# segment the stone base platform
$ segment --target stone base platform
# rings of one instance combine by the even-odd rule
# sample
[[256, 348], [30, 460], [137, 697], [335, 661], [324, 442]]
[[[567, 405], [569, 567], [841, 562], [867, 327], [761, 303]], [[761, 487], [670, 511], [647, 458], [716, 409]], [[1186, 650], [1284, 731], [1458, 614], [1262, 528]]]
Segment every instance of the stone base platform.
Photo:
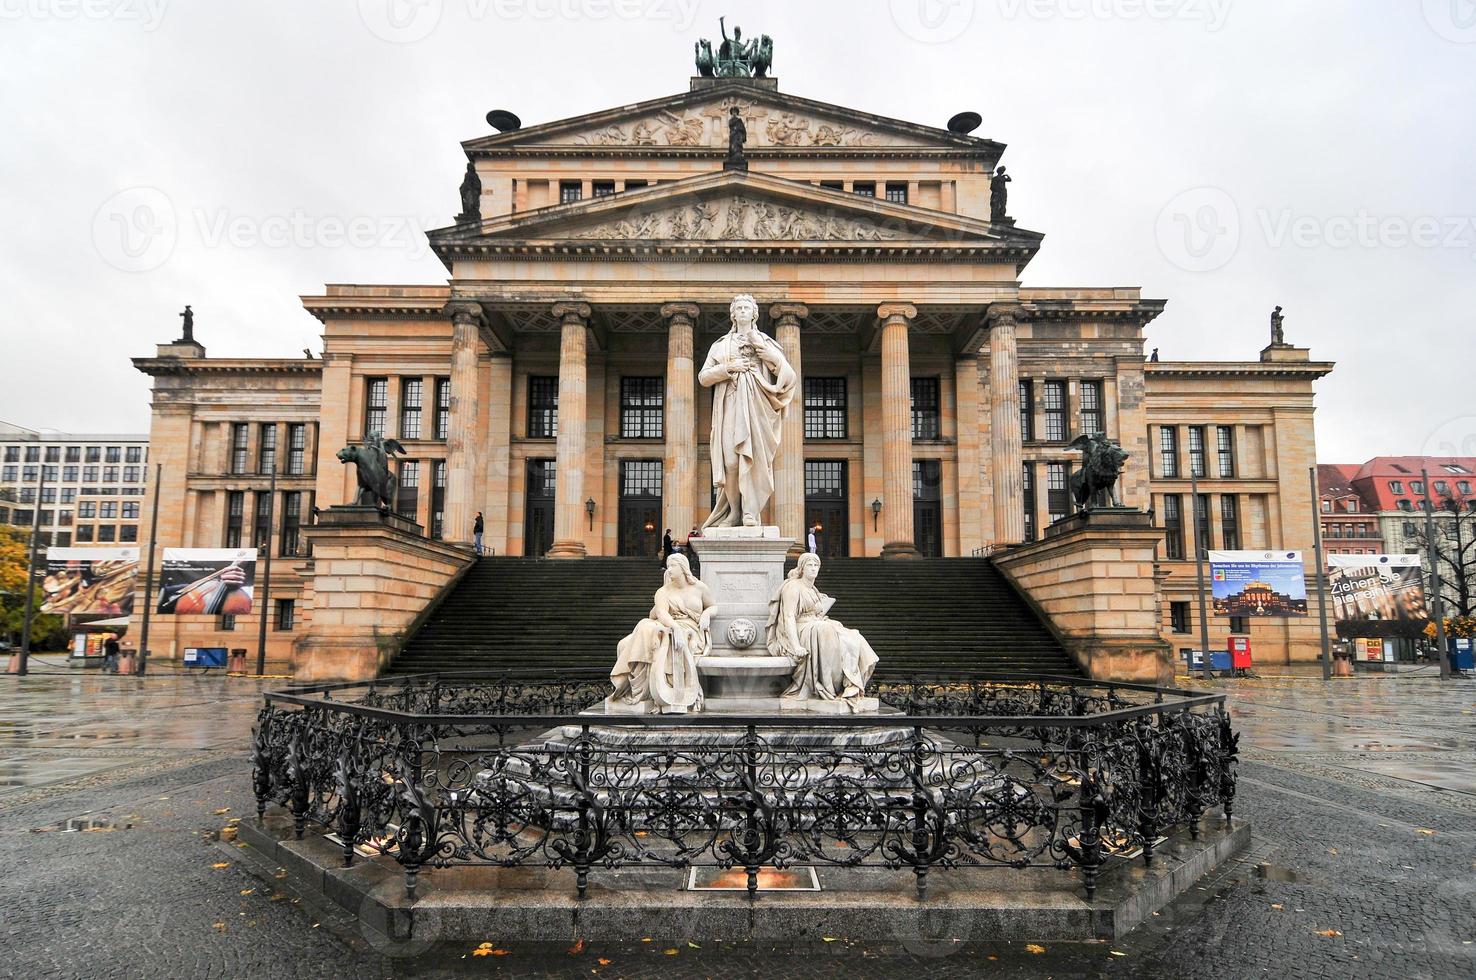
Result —
[[417, 900], [406, 900], [403, 873], [392, 857], [357, 859], [353, 868], [342, 868], [342, 849], [311, 832], [302, 842], [293, 839], [291, 817], [271, 815], [259, 827], [253, 818], [240, 824], [237, 839], [248, 847], [231, 853], [270, 886], [277, 868], [285, 868], [295, 886], [359, 916], [362, 930], [392, 943], [479, 942], [489, 937], [516, 936], [528, 942], [637, 941], [648, 936], [663, 944], [726, 942], [803, 943], [827, 936], [872, 936], [896, 939], [959, 937], [997, 941], [1079, 941], [1120, 938], [1248, 845], [1252, 825], [1238, 816], [1230, 827], [1218, 816], [1207, 818], [1199, 842], [1180, 832], [1157, 848], [1154, 866], [1146, 869], [1140, 859], [1111, 858], [1103, 868], [1094, 900], [1086, 901], [1077, 873], [1043, 869], [936, 870], [929, 875], [929, 897], [919, 901], [910, 871], [849, 870], [817, 866], [820, 892], [763, 892], [754, 901], [741, 892], [685, 891], [688, 872], [681, 869], [593, 870], [586, 899], [576, 898], [573, 871], [542, 868], [446, 868], [421, 874]]

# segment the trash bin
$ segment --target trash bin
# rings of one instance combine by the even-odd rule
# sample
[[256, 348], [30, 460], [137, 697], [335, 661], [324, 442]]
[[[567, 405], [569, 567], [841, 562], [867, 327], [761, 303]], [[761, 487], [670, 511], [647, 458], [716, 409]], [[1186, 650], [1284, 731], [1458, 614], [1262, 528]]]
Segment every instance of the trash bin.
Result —
[[246, 649], [240, 648], [232, 648], [230, 651], [229, 666], [229, 673], [244, 674], [246, 671], [246, 657], [247, 653]]
[[130, 648], [125, 648], [120, 651], [117, 673], [122, 674], [131, 674], [135, 673], [136, 667], [136, 651]]

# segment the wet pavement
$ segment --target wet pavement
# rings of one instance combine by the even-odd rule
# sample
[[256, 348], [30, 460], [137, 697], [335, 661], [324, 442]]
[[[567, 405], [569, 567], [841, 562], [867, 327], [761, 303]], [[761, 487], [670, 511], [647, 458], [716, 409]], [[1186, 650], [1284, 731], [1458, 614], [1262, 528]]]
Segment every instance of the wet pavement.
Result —
[[1476, 683], [1419, 676], [1363, 677], [1326, 684], [1314, 674], [1212, 682], [1228, 694], [1243, 738], [1238, 810], [1253, 819], [1257, 835], [1249, 851], [1124, 939], [1108, 944], [1001, 944], [945, 920], [928, 936], [834, 937], [782, 950], [703, 942], [552, 946], [519, 943], [516, 936], [487, 936], [485, 943], [400, 949], [361, 931], [354, 919], [293, 893], [285, 877], [255, 877], [235, 859], [233, 821], [250, 817], [249, 734], [261, 689], [284, 681], [157, 673], [144, 677], [78, 675], [43, 661], [28, 679], [0, 679], [0, 977], [403, 976], [736, 977], [886, 976], [1471, 977], [1476, 969]]

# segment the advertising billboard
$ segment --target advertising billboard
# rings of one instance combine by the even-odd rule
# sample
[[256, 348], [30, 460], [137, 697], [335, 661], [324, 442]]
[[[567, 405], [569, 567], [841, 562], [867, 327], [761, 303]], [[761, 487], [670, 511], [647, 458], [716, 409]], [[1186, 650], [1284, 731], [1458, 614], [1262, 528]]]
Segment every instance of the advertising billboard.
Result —
[[1264, 551], [1210, 551], [1213, 610], [1215, 616], [1258, 617], [1262, 618], [1303, 617], [1308, 615], [1305, 569], [1301, 551], [1272, 552]]
[[1430, 618], [1423, 589], [1423, 571], [1419, 555], [1385, 555], [1329, 555], [1329, 587], [1339, 635], [1367, 637], [1417, 635]]
[[48, 549], [41, 612], [51, 614], [111, 616], [129, 615], [132, 611], [139, 566], [139, 551], [138, 547], [116, 548], [68, 548], [54, 547]]
[[161, 615], [249, 615], [253, 608], [254, 576], [257, 557], [257, 549], [164, 549], [161, 579], [156, 599], [155, 612]]

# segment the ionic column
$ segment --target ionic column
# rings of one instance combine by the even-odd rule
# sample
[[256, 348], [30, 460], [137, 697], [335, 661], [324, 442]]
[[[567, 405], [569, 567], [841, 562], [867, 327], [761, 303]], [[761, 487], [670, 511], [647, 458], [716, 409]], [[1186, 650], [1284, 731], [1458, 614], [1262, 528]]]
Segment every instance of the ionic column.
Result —
[[1024, 539], [1024, 517], [1022, 507], [1022, 485], [1023, 451], [1020, 425], [1019, 376], [1016, 328], [1024, 313], [1021, 307], [995, 305], [988, 312], [990, 364], [991, 462], [994, 502], [994, 537], [996, 546], [1021, 543]]
[[665, 442], [663, 496], [666, 525], [679, 540], [694, 524], [694, 503], [696, 496], [697, 449], [695, 400], [694, 325], [700, 311], [698, 305], [687, 303], [667, 303], [660, 308], [661, 316], [668, 321], [668, 352], [666, 370]]
[[916, 308], [908, 304], [884, 304], [878, 307], [877, 315], [882, 320], [881, 343], [883, 449], [883, 502], [882, 519], [884, 535], [882, 557], [919, 557], [914, 542], [912, 468], [912, 441], [908, 321], [916, 317]]
[[[478, 429], [477, 373], [481, 308], [477, 303], [459, 302], [448, 305], [453, 325], [446, 483], [446, 492], [443, 539], [452, 543], [470, 543], [472, 539], [472, 488], [475, 463], [473, 445]], [[431, 405], [434, 412], [434, 389], [431, 387]]]
[[584, 509], [584, 460], [586, 436], [586, 376], [587, 322], [591, 312], [587, 303], [555, 303], [551, 312], [562, 320], [560, 354], [558, 404], [558, 430], [556, 444], [556, 483], [554, 529], [554, 541], [547, 558], [583, 558], [587, 551], [579, 531]]
[[804, 503], [803, 387], [801, 361], [801, 321], [808, 316], [807, 306], [795, 303], [777, 303], [770, 306], [769, 315], [775, 327], [775, 337], [799, 380], [797, 395], [791, 403], [782, 423], [780, 440], [775, 466], [774, 518], [781, 535], [794, 537], [795, 550], [803, 550], [806, 542]]

